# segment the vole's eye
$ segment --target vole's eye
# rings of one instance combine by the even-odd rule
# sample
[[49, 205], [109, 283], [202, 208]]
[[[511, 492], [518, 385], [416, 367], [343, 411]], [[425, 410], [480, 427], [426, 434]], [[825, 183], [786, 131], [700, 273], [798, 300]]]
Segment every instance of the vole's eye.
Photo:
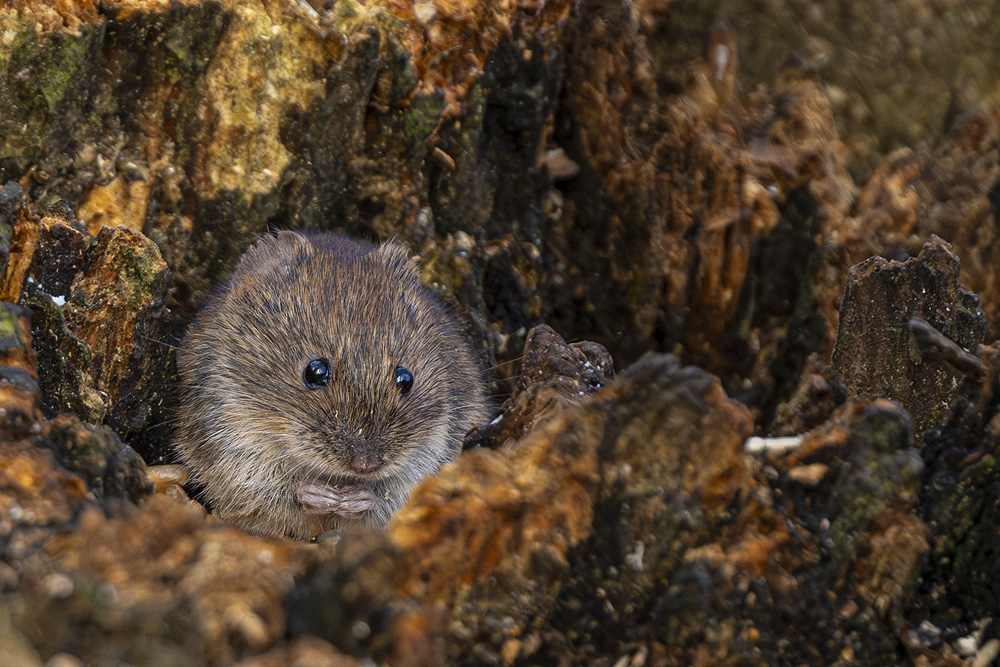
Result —
[[331, 369], [329, 360], [325, 358], [319, 358], [309, 362], [305, 367], [303, 373], [303, 381], [306, 386], [311, 389], [319, 389], [328, 384], [331, 374]]
[[412, 387], [414, 379], [410, 371], [399, 365], [395, 370], [395, 379], [396, 385], [401, 394], [404, 395], [408, 394]]

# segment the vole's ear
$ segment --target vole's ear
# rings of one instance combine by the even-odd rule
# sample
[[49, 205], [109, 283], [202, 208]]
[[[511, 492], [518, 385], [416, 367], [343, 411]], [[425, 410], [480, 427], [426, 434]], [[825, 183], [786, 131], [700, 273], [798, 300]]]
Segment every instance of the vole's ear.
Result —
[[272, 239], [279, 247], [292, 250], [299, 250], [303, 247], [307, 247], [311, 245], [309, 239], [304, 235], [298, 232], [284, 230], [286, 231], [279, 231], [276, 235], [263, 237], [261, 238]]
[[275, 235], [260, 236], [240, 259], [234, 270], [234, 276], [247, 277], [255, 275], [262, 276], [273, 272], [283, 267], [290, 267], [300, 258], [309, 254], [312, 250], [312, 246], [306, 237], [296, 232], [282, 231]]
[[405, 246], [390, 241], [382, 244], [377, 249], [378, 254], [382, 259], [387, 267], [395, 270], [406, 269], [412, 271], [417, 271], [417, 265], [410, 257], [410, 252]]

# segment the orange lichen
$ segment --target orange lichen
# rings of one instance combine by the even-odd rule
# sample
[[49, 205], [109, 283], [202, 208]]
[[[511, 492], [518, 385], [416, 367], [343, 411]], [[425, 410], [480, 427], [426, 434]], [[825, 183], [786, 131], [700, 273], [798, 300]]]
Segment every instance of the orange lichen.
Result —
[[19, 220], [19, 224], [15, 225], [11, 241], [11, 252], [0, 287], [0, 300], [12, 303], [18, 303], [27, 273], [30, 268], [38, 242], [41, 223], [46, 225], [45, 221], [35, 224], [28, 219], [30, 215], [26, 209], [22, 209]]
[[574, 3], [565, 0], [556, 0], [526, 3], [515, 0], [498, 0], [484, 3], [473, 0], [380, 0], [392, 15], [406, 22], [410, 29], [401, 36], [404, 47], [412, 54], [414, 71], [420, 83], [415, 93], [429, 95], [439, 90], [443, 95], [446, 106], [441, 120], [460, 118], [462, 113], [461, 103], [483, 74], [487, 61], [500, 41], [510, 36], [513, 24], [530, 33], [543, 32], [544, 27], [554, 25], [568, 16]]
[[142, 179], [128, 184], [120, 175], [105, 186], [95, 186], [80, 204], [78, 214], [91, 233], [96, 235], [103, 226], [115, 227], [124, 226], [135, 231], [143, 231], [150, 192], [149, 184]]
[[58, 31], [67, 32], [74, 35], [79, 35], [79, 29], [82, 24], [94, 24], [100, 22], [99, 9], [101, 2], [97, 0], [10, 0], [4, 4], [0, 12], [9, 12], [20, 13], [36, 22], [43, 31]]

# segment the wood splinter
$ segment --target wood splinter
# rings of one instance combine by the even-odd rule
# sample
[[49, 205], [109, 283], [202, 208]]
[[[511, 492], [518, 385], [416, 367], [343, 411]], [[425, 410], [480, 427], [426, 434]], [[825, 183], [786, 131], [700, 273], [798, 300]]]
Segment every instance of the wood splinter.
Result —
[[977, 381], [985, 376], [985, 367], [980, 359], [967, 351], [928, 322], [920, 317], [913, 317], [908, 321], [907, 326], [916, 344], [922, 360], [926, 362], [938, 362], [943, 364], [956, 375], [969, 376]]

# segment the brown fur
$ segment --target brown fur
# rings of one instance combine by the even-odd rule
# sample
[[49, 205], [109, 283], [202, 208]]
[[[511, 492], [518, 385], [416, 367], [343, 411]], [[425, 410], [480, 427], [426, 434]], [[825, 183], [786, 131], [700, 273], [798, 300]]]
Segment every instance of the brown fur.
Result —
[[[177, 355], [184, 392], [176, 447], [201, 484], [218, 517], [254, 532], [306, 537], [356, 521], [382, 526], [407, 498], [415, 483], [458, 455], [465, 431], [488, 418], [482, 373], [461, 330], [431, 292], [422, 286], [404, 248], [390, 243], [375, 247], [325, 233], [312, 236], [285, 232], [262, 238], [241, 258], [228, 285], [202, 310]], [[331, 361], [332, 378], [325, 387], [310, 390], [303, 381], [303, 367], [320, 356]], [[407, 368], [415, 378], [410, 393], [402, 396], [395, 382], [396, 366]], [[375, 461], [379, 469], [361, 475], [351, 470], [350, 461]], [[339, 509], [326, 514], [309, 504], [318, 499]]]

